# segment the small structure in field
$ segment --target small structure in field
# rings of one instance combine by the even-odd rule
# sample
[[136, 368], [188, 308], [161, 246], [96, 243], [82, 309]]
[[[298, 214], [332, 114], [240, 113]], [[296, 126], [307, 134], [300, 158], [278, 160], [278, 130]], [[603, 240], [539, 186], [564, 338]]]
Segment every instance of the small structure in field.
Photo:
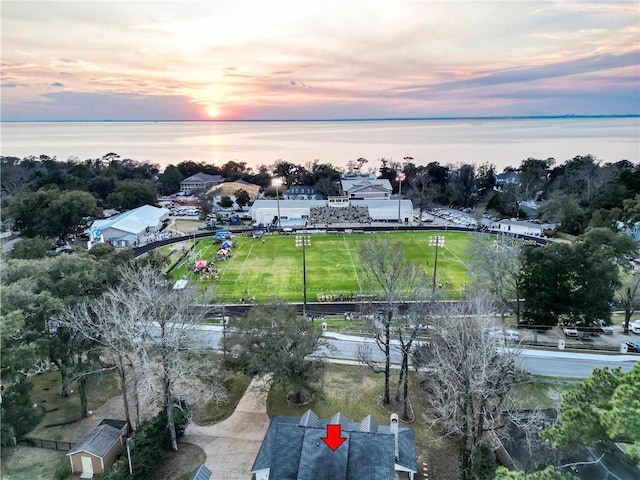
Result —
[[114, 420], [105, 420], [98, 426], [84, 434], [80, 440], [71, 448], [67, 454], [71, 464], [72, 473], [76, 474], [80, 474], [80, 478], [92, 478], [94, 474], [100, 474], [113, 464], [123, 448], [124, 440], [127, 430], [126, 422]]

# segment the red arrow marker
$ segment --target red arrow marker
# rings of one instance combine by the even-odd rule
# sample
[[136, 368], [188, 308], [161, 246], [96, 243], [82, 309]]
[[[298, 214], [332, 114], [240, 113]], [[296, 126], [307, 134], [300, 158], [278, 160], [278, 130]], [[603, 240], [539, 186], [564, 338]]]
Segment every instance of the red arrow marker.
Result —
[[327, 432], [326, 437], [321, 438], [329, 448], [334, 451], [344, 442], [346, 441], [346, 437], [341, 437], [341, 425], [337, 424], [330, 424], [326, 426]]

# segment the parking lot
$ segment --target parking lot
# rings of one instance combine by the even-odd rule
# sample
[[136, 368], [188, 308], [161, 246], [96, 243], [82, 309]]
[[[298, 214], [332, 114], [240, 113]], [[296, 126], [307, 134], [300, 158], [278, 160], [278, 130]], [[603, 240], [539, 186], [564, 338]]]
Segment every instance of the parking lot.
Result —
[[580, 331], [577, 337], [568, 337], [563, 332], [563, 327], [559, 326], [553, 328], [547, 331], [540, 331], [521, 328], [517, 330], [523, 343], [536, 345], [551, 346], [558, 348], [560, 341], [564, 341], [564, 349], [589, 349], [620, 352], [620, 345], [629, 342], [635, 343], [640, 341], [640, 334], [624, 334], [623, 329], [621, 325], [613, 325], [613, 334], [588, 334]]

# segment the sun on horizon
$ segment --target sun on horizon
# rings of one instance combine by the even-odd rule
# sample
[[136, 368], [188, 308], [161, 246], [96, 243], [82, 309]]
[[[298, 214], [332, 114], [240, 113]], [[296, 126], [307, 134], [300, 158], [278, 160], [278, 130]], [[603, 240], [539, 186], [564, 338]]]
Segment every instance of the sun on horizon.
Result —
[[217, 118], [220, 114], [220, 110], [217, 106], [213, 105], [212, 105], [205, 107], [205, 112], [208, 118], [212, 119]]

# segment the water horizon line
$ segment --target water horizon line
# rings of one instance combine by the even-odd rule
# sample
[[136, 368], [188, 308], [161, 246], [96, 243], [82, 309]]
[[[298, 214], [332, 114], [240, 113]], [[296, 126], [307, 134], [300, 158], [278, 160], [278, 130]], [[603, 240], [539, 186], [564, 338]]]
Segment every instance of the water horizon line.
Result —
[[474, 116], [445, 116], [423, 117], [385, 117], [361, 118], [357, 117], [351, 118], [317, 119], [199, 119], [113, 119], [91, 120], [1, 120], [1, 124], [18, 123], [297, 123], [324, 123], [347, 122], [372, 122], [395, 121], [443, 121], [466, 120], [499, 120], [572, 119], [629, 118], [640, 118], [640, 114], [628, 114], [595, 115], [583, 114], [547, 115], [528, 115]]

